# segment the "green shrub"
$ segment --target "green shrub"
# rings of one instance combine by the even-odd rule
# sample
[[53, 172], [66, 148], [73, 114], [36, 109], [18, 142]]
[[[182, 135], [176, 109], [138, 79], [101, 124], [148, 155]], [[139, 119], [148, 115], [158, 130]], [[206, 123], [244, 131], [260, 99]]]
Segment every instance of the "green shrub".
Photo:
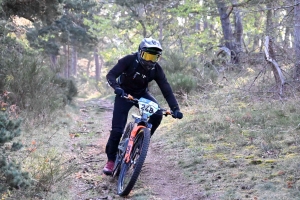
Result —
[[20, 109], [29, 111], [34, 118], [41, 118], [41, 114], [45, 118], [50, 113], [57, 109], [60, 109], [72, 100], [73, 97], [77, 95], [77, 89], [73, 81], [62, 78], [57, 76], [56, 72], [52, 71], [49, 66], [46, 66], [41, 56], [30, 52], [23, 52], [21, 55], [19, 52], [2, 49], [1, 55], [7, 55], [3, 57], [0, 56], [2, 61], [0, 65], [0, 73], [3, 78], [0, 84], [0, 91], [8, 90], [13, 95], [12, 104], [16, 104]]
[[64, 103], [68, 104], [69, 103], [72, 101], [73, 97], [77, 96], [78, 92], [77, 88], [74, 81], [71, 79], [66, 79], [61, 77], [57, 77], [54, 79], [54, 83], [63, 91], [62, 96], [63, 94], [63, 99]]
[[197, 81], [194, 77], [190, 75], [186, 75], [181, 73], [174, 73], [172, 74], [171, 74], [167, 77], [170, 84], [174, 91], [182, 93], [188, 94], [196, 88]]
[[183, 94], [181, 93], [189, 94], [193, 91], [198, 90], [202, 91], [206, 89], [207, 84], [211, 84], [211, 83], [215, 82], [218, 77], [218, 72], [214, 69], [207, 67], [201, 58], [193, 57], [194, 58], [186, 57], [183, 53], [179, 53], [174, 51], [172, 52], [166, 52], [163, 57], [161, 64], [165, 72], [169, 82], [174, 92], [176, 93]]

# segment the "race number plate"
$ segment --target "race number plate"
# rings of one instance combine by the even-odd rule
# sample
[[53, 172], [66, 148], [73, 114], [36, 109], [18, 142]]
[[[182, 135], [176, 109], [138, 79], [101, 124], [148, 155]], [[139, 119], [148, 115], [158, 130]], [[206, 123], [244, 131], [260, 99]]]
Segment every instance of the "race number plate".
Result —
[[139, 106], [139, 108], [140, 112], [147, 115], [148, 117], [155, 113], [159, 108], [158, 104], [150, 100], [144, 98], [140, 98], [138, 102]]

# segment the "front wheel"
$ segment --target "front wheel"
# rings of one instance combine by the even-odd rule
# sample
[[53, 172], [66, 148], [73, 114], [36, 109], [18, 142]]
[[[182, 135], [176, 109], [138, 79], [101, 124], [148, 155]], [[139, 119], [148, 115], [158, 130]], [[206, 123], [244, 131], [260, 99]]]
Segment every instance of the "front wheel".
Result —
[[134, 186], [137, 180], [140, 173], [146, 157], [147, 155], [148, 150], [150, 141], [150, 130], [147, 128], [142, 128], [138, 133], [135, 139], [130, 157], [130, 161], [127, 163], [123, 162], [121, 166], [121, 168], [118, 180], [118, 195], [123, 196], [127, 196], [130, 192]]
[[122, 137], [122, 141], [124, 138], [128, 138], [134, 126], [134, 122], [129, 122], [126, 127]]
[[128, 139], [132, 130], [134, 126], [134, 122], [129, 122], [126, 127], [123, 133], [122, 137], [118, 146], [118, 150], [115, 162], [114, 170], [113, 171], [113, 177], [118, 176], [119, 176], [120, 171], [121, 163], [123, 159], [127, 145], [129, 139]]

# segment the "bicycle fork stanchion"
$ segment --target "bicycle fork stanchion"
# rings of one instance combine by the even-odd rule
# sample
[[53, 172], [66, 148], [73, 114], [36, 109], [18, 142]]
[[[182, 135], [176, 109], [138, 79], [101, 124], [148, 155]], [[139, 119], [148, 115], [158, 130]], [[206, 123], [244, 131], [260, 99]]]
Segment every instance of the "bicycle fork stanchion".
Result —
[[132, 131], [129, 138], [128, 144], [126, 150], [125, 157], [124, 155], [124, 160], [126, 163], [130, 162], [130, 156], [133, 146], [135, 138], [138, 132], [141, 128], [146, 128], [143, 126], [136, 126]]

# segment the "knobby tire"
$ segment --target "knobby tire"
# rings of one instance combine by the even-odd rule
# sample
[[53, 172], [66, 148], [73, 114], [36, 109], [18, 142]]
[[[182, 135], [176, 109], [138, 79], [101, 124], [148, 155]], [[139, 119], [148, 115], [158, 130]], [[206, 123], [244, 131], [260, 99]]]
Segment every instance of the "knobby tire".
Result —
[[[113, 177], [118, 176], [119, 176], [121, 163], [121, 160], [120, 160], [122, 156], [123, 152], [119, 150], [118, 151], [117, 156], [115, 162], [115, 164], [113, 172]], [[129, 136], [131, 131], [132, 131], [134, 124], [134, 122], [129, 122], [126, 127], [122, 136], [121, 141], [122, 141], [126, 140]], [[126, 144], [123, 144], [123, 147], [126, 148], [124, 145]]]
[[[136, 182], [141, 171], [143, 165], [146, 158], [150, 142], [150, 130], [146, 128], [142, 128], [139, 132], [136, 137], [131, 154], [131, 162], [127, 163], [123, 162], [121, 165], [121, 168], [118, 180], [118, 195], [123, 196], [127, 196], [130, 192], [134, 186]], [[132, 172], [131, 174], [129, 173]]]
[[130, 137], [129, 136], [131, 131], [132, 131], [134, 124], [134, 122], [129, 122], [126, 127], [124, 133], [122, 137], [122, 139]]

